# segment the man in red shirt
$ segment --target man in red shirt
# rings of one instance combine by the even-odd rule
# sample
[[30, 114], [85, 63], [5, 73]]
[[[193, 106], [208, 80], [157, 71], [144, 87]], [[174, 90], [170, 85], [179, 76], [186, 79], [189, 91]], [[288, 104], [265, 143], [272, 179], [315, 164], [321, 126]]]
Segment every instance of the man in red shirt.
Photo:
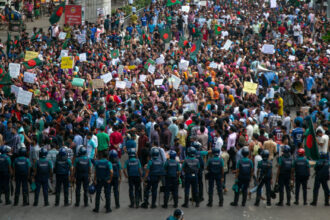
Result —
[[114, 149], [115, 150], [118, 152], [118, 157], [121, 158], [121, 151], [119, 146], [122, 142], [123, 144], [123, 139], [122, 134], [118, 131], [118, 127], [119, 126], [115, 125], [113, 127], [114, 132], [112, 134], [111, 132], [110, 139], [110, 143], [111, 145], [110, 150]]
[[286, 29], [282, 23], [281, 25], [278, 29], [278, 31], [282, 34], [280, 35], [284, 35], [286, 31]]

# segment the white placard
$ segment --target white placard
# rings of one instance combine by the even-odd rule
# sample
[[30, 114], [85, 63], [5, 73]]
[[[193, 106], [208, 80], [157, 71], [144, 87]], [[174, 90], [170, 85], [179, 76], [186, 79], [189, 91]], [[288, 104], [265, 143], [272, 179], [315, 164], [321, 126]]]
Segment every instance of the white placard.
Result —
[[60, 58], [61, 57], [67, 57], [69, 53], [69, 51], [67, 50], [61, 50]]
[[87, 61], [87, 58], [86, 53], [82, 53], [80, 54], [79, 55], [79, 61], [82, 62]]
[[110, 73], [106, 73], [108, 74], [101, 75], [100, 77], [104, 82], [106, 84], [112, 80], [112, 74]]
[[24, 80], [23, 80], [24, 82], [34, 84], [35, 80], [36, 74], [35, 74], [28, 72], [24, 72]]
[[86, 36], [83, 34], [79, 35], [77, 35], [77, 39], [79, 44], [83, 44], [86, 43]]
[[66, 37], [67, 33], [63, 32], [60, 32], [59, 36], [59, 40], [64, 40]]
[[32, 92], [21, 90], [19, 90], [18, 93], [17, 99], [17, 103], [25, 105], [29, 105], [31, 101], [32, 97]]
[[118, 74], [121, 74], [119, 75], [123, 74], [124, 66], [123, 65], [119, 65], [118, 70]]
[[276, 8], [277, 7], [277, 3], [276, 0], [270, 0], [270, 8]]
[[101, 16], [99, 15], [104, 16], [104, 8], [97, 8], [97, 16]]
[[199, 74], [202, 74], [204, 70], [203, 71], [202, 64], [198, 64], [197, 66]]
[[179, 64], [179, 69], [182, 70], [187, 70], [189, 65], [189, 61], [182, 59]]
[[218, 64], [212, 61], [209, 65], [210, 68], [212, 68], [216, 69], [218, 65]]
[[292, 55], [289, 55], [288, 59], [291, 61], [294, 61], [296, 57]]
[[157, 65], [162, 64], [166, 63], [165, 62], [164, 58], [165, 57], [161, 56], [160, 57], [156, 59], [156, 63]]
[[9, 73], [12, 79], [13, 78], [18, 78], [18, 77], [20, 73], [20, 64], [14, 63], [10, 63], [9, 66]]
[[156, 79], [154, 82], [155, 87], [156, 86], [159, 86], [163, 84], [163, 79]]
[[131, 88], [132, 84], [132, 82], [130, 81], [126, 81], [126, 88]]
[[139, 76], [139, 81], [141, 82], [145, 82], [147, 77], [147, 76], [142, 74], [142, 75]]
[[125, 89], [126, 87], [126, 82], [124, 81], [116, 81], [116, 88], [118, 88]]
[[155, 66], [153, 65], [149, 65], [148, 70], [149, 73], [154, 74], [155, 70]]
[[181, 11], [184, 12], [189, 13], [190, 7], [191, 6], [182, 6]]
[[224, 46], [220, 49], [228, 50], [232, 44], [233, 42], [232, 41], [228, 39], [225, 43]]
[[180, 85], [181, 81], [182, 80], [178, 77], [174, 75], [173, 74], [171, 78], [172, 78], [171, 82], [172, 80], [172, 84], [174, 89], [178, 89]]
[[137, 81], [136, 77], [133, 77], [132, 82], [132, 83], [136, 83], [136, 79]]
[[201, 1], [199, 2], [200, 6], [207, 6], [207, 1]]
[[11, 85], [11, 93], [14, 93], [17, 98], [18, 93], [21, 88], [14, 85]]
[[268, 54], [274, 54], [275, 50], [274, 49], [274, 45], [270, 44], [264, 44], [261, 50], [263, 53]]

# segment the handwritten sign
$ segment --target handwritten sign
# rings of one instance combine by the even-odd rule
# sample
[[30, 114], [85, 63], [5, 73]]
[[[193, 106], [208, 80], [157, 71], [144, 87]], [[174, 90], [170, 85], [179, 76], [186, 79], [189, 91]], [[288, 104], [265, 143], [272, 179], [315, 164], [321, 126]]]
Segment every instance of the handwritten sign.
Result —
[[210, 68], [212, 68], [216, 69], [218, 66], [218, 64], [214, 62], [211, 62], [209, 65]]
[[130, 89], [132, 85], [132, 82], [130, 81], [126, 81], [126, 88]]
[[233, 42], [231, 40], [227, 40], [224, 45], [221, 49], [226, 50], [228, 50], [232, 44]]
[[147, 77], [147, 76], [142, 74], [142, 75], [139, 76], [139, 81], [141, 82], [145, 82]]
[[18, 78], [18, 77], [20, 73], [20, 64], [14, 63], [10, 63], [9, 66], [9, 73], [11, 78]]
[[154, 82], [155, 87], [156, 86], [159, 86], [163, 84], [163, 79], [156, 79]]
[[63, 32], [60, 32], [59, 36], [59, 40], [64, 40], [66, 37], [67, 33]]
[[148, 70], [149, 73], [154, 74], [155, 70], [155, 66], [153, 65], [149, 65]]
[[166, 63], [165, 62], [164, 58], [165, 57], [161, 56], [160, 57], [156, 59], [156, 64], [158, 65]]
[[128, 66], [129, 71], [130, 70], [133, 70], [137, 67], [134, 65], [130, 65], [132, 66]]
[[31, 101], [32, 97], [32, 92], [21, 90], [18, 91], [17, 99], [17, 103], [25, 105], [29, 105]]
[[23, 88], [18, 87], [14, 85], [11, 85], [11, 93], [14, 93], [16, 97], [17, 97], [19, 90]]
[[106, 73], [108, 74], [101, 75], [100, 77], [104, 82], [106, 84], [112, 80], [112, 74], [110, 73]]
[[36, 74], [35, 74], [28, 72], [24, 72], [24, 80], [23, 80], [24, 82], [33, 84], [35, 81]]
[[182, 13], [183, 12], [189, 13], [190, 7], [191, 6], [182, 6], [181, 9]]
[[67, 57], [69, 53], [69, 51], [67, 50], [61, 50], [60, 57]]
[[38, 52], [30, 51], [26, 51], [25, 56], [25, 57], [24, 61], [28, 61], [38, 57], [39, 53]]
[[104, 88], [104, 81], [101, 79], [93, 79], [92, 84], [94, 89], [100, 89]]
[[270, 8], [276, 8], [277, 6], [277, 1], [275, 0], [270, 0]]
[[79, 35], [77, 35], [77, 40], [79, 44], [83, 44], [86, 43], [86, 36], [83, 34]]
[[178, 89], [180, 85], [181, 81], [182, 80], [178, 77], [174, 75], [173, 74], [171, 78], [172, 84], [174, 89]]
[[82, 53], [80, 54], [79, 55], [79, 61], [83, 62], [87, 61], [87, 58], [86, 53]]
[[116, 88], [125, 89], [126, 87], [126, 82], [124, 81], [116, 81]]
[[264, 54], [274, 54], [275, 53], [274, 46], [275, 45], [269, 44], [264, 44], [261, 50]]
[[182, 59], [179, 64], [179, 69], [182, 70], [187, 70], [189, 65], [189, 61]]
[[81, 78], [73, 78], [72, 83], [73, 86], [81, 87], [85, 86], [84, 85], [85, 80]]
[[243, 90], [244, 92], [249, 93], [256, 94], [256, 89], [257, 91], [258, 84], [249, 82], [248, 81], [244, 81], [244, 85]]
[[61, 69], [72, 69], [73, 67], [74, 60], [73, 57], [62, 57], [61, 62]]
[[118, 70], [118, 74], [121, 74], [119, 75], [123, 74], [124, 66], [123, 65], [119, 65]]

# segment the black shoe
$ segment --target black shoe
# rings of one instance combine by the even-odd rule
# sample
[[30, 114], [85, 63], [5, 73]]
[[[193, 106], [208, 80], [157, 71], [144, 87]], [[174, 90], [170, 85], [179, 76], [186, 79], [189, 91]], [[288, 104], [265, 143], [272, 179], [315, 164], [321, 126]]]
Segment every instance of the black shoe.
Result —
[[325, 206], [329, 206], [329, 203], [325, 203]]
[[184, 203], [183, 205], [182, 203], [182, 207], [187, 208], [189, 207], [188, 203]]
[[93, 209], [93, 212], [98, 213], [100, 211], [97, 209]]
[[141, 206], [137, 203], [136, 205], [135, 205], [136, 210], [137, 209]]
[[230, 205], [233, 206], [238, 206], [238, 204], [234, 202], [231, 202]]
[[282, 202], [278, 202], [277, 204], [276, 202], [276, 206], [283, 206], [283, 203]]
[[196, 207], [199, 207], [199, 203], [200, 202], [196, 203]]
[[176, 204], [175, 203], [173, 207], [176, 208], [179, 206]]
[[16, 201], [13, 205], [13, 206], [17, 206], [18, 204]]
[[129, 207], [130, 208], [134, 208], [134, 204], [130, 204]]
[[151, 207], [153, 209], [158, 207], [154, 204], [152, 204]]
[[299, 202], [297, 201], [294, 202], [295, 205], [299, 205]]
[[219, 207], [223, 207], [223, 202], [219, 202]]
[[29, 206], [29, 203], [25, 202], [27, 203], [23, 203], [23, 206]]
[[214, 205], [210, 202], [208, 203], [207, 204], [208, 207], [212, 207]]
[[116, 209], [119, 209], [120, 207], [119, 203], [118, 205], [115, 206]]
[[254, 202], [256, 203], [253, 205], [258, 207], [259, 205], [259, 203], [258, 202]]
[[85, 206], [83, 207], [88, 207], [88, 203], [87, 203], [83, 205]]
[[286, 204], [287, 206], [291, 206], [290, 202], [287, 202]]
[[44, 206], [49, 206], [49, 202], [45, 202]]
[[38, 203], [34, 202], [33, 206], [38, 206]]
[[143, 203], [142, 202], [141, 207], [147, 209], [148, 208], [148, 204], [147, 203]]
[[111, 207], [110, 209], [107, 209], [106, 212], [107, 213], [113, 212], [112, 211]]
[[271, 205], [271, 203], [267, 203], [267, 205], [265, 206], [270, 207]]
[[75, 203], [75, 207], [79, 207], [79, 204], [77, 203]]
[[69, 203], [65, 203], [64, 206], [67, 207], [71, 205]]
[[242, 207], [245, 207], [245, 203], [242, 203]]
[[59, 207], [59, 203], [55, 203], [56, 208], [58, 205]]
[[317, 203], [313, 201], [313, 202], [310, 203], [311, 206], [316, 206], [317, 204]]
[[162, 204], [162, 208], [167, 209], [168, 207], [168, 206], [164, 204], [163, 206]]
[[304, 202], [303, 205], [307, 205], [307, 202]]

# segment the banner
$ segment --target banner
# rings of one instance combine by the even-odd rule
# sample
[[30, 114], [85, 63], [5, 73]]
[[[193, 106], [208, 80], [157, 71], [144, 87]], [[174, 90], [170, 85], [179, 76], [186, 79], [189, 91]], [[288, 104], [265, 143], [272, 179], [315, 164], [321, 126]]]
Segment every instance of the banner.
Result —
[[243, 91], [247, 93], [249, 93], [256, 94], [256, 89], [257, 91], [258, 84], [249, 82], [248, 81], [244, 81], [244, 86]]
[[66, 5], [65, 8], [65, 24], [74, 25], [81, 25], [82, 19], [82, 9], [81, 5]]
[[34, 84], [35, 80], [36, 74], [28, 72], [24, 72], [24, 80], [23, 80], [24, 82]]
[[24, 61], [28, 61], [38, 57], [39, 53], [38, 52], [30, 51], [26, 51], [25, 56], [25, 57]]
[[100, 89], [104, 88], [104, 83], [103, 79], [93, 79], [92, 84], [94, 89]]
[[31, 101], [32, 97], [32, 92], [21, 90], [18, 91], [17, 102], [18, 104], [29, 105]]
[[62, 57], [61, 64], [61, 69], [72, 69], [73, 67], [73, 62], [74, 64], [73, 60], [74, 61], [73, 57]]

